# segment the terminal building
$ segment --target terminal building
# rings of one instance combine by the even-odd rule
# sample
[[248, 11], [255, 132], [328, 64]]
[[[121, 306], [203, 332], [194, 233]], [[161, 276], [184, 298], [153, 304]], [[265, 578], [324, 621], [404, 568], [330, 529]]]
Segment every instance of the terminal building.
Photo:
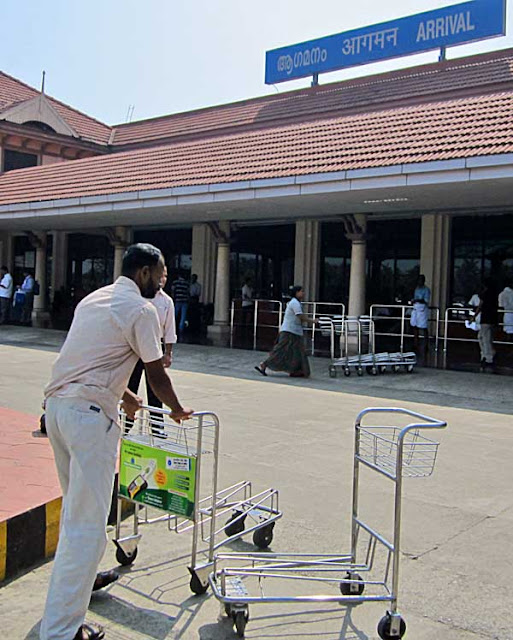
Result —
[[350, 316], [367, 313], [370, 305], [410, 300], [420, 271], [432, 291], [432, 304], [440, 309], [470, 299], [485, 276], [492, 276], [500, 286], [513, 279], [513, 48], [492, 52], [202, 109], [113, 126], [98, 121], [2, 72], [0, 79], [0, 263], [8, 265], [19, 285], [24, 269], [34, 269], [42, 291], [35, 301], [34, 319], [44, 326], [90, 291], [111, 282], [119, 274], [124, 247], [135, 241], [149, 241], [162, 248], [172, 279], [177, 270], [198, 274], [204, 303], [214, 303], [214, 326], [221, 330], [228, 325], [230, 300], [239, 296], [242, 279], [251, 276], [258, 297], [279, 300], [293, 283], [303, 284], [308, 301], [343, 302]]

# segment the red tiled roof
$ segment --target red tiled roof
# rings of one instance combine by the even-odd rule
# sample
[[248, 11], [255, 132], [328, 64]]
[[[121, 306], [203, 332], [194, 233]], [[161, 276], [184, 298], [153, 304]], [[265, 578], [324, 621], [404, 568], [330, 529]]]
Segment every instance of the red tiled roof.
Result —
[[[49, 101], [59, 114], [78, 135], [83, 139], [102, 144], [108, 144], [111, 133], [111, 127], [100, 122], [53, 98], [46, 96]], [[0, 120], [2, 119], [1, 112], [8, 108], [12, 107], [19, 103], [30, 99], [40, 94], [39, 92], [28, 85], [0, 71]]]
[[219, 135], [239, 129], [261, 128], [277, 125], [287, 121], [306, 121], [374, 107], [379, 104], [386, 105], [415, 101], [419, 102], [422, 98], [432, 100], [435, 95], [459, 92], [483, 93], [486, 87], [493, 91], [501, 90], [500, 85], [506, 83], [513, 88], [513, 48], [507, 50], [422, 66], [339, 83], [231, 104], [125, 124], [114, 127], [113, 145], [127, 145], [162, 140], [184, 139], [209, 135]]
[[513, 152], [513, 89], [507, 92], [436, 101], [306, 122], [145, 149], [124, 152], [45, 167], [38, 167], [10, 172], [0, 176], [0, 204], [7, 204], [154, 189], [302, 175], [356, 169], [507, 153]]

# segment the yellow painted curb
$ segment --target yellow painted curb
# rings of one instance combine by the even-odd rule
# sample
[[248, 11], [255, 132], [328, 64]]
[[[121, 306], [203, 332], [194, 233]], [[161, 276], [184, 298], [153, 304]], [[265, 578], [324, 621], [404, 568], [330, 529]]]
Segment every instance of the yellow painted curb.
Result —
[[56, 550], [59, 536], [60, 518], [62, 503], [62, 498], [58, 498], [50, 502], [45, 505], [46, 515], [45, 549], [45, 557], [53, 556]]

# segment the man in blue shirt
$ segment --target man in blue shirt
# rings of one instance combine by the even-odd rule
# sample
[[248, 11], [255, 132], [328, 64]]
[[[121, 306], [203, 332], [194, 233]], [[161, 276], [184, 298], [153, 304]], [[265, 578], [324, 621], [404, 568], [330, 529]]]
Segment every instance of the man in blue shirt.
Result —
[[418, 279], [416, 288], [414, 292], [413, 301], [413, 310], [410, 322], [414, 332], [414, 344], [417, 348], [419, 341], [419, 328], [423, 331], [425, 342], [425, 350], [428, 346], [428, 339], [429, 335], [428, 331], [429, 315], [429, 304], [431, 296], [431, 291], [425, 284], [425, 276], [421, 274]]

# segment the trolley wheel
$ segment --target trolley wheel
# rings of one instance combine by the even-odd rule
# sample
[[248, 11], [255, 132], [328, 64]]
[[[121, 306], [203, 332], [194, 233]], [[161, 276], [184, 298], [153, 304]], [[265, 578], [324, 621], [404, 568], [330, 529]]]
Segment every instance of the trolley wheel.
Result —
[[406, 369], [407, 373], [412, 373], [414, 369], [414, 365], [412, 364], [408, 364], [410, 365], [407, 365]]
[[362, 367], [358, 367], [357, 370], [357, 374], [359, 377], [363, 376], [363, 369]]
[[332, 365], [329, 368], [329, 377], [332, 378], [336, 378], [337, 376], [337, 374], [336, 367]]
[[351, 584], [346, 582], [340, 582], [340, 590], [343, 596], [357, 595], [361, 595], [364, 591], [365, 587], [362, 580], [362, 577], [358, 574], [353, 574], [347, 573], [345, 577], [349, 580], [358, 581], [362, 581], [360, 584], [356, 585], [357, 587], [356, 591], [351, 591]]
[[273, 539], [273, 534], [274, 522], [268, 525], [254, 531], [253, 536], [253, 543], [261, 549], [265, 549], [269, 547]]
[[387, 366], [385, 365], [383, 365], [379, 367], [379, 371], [381, 374], [385, 374], [387, 370]]
[[368, 365], [366, 368], [366, 371], [368, 375], [376, 376], [378, 373], [378, 368], [372, 365]]
[[[245, 520], [246, 516], [240, 511], [235, 511], [230, 517], [225, 526], [224, 529], [226, 536], [229, 537], [239, 534], [243, 532], [245, 528]], [[236, 519], [240, 517], [238, 516], [243, 516], [235, 522], [232, 522]]]
[[347, 369], [344, 369], [344, 376], [349, 377], [351, 374], [351, 372], [349, 368], [345, 368]]
[[398, 373], [400, 370], [400, 366], [398, 365], [393, 365], [392, 369], [394, 373]]
[[131, 554], [127, 554], [119, 547], [117, 547], [116, 554], [116, 559], [119, 564], [123, 566], [128, 566], [132, 564], [135, 560], [137, 556], [138, 550], [137, 546]]
[[378, 633], [379, 637], [383, 640], [392, 640], [403, 637], [406, 631], [406, 624], [403, 618], [400, 619], [400, 624], [399, 635], [390, 635], [391, 622], [391, 618], [389, 614], [386, 614], [380, 621], [377, 628]]
[[249, 619], [249, 613], [246, 611], [237, 611], [233, 617], [235, 628], [238, 636], [242, 638], [244, 637], [245, 630], [247, 623]]
[[197, 595], [203, 595], [208, 589], [208, 583], [204, 585], [195, 573], [192, 573], [190, 583], [190, 588], [193, 593]]

